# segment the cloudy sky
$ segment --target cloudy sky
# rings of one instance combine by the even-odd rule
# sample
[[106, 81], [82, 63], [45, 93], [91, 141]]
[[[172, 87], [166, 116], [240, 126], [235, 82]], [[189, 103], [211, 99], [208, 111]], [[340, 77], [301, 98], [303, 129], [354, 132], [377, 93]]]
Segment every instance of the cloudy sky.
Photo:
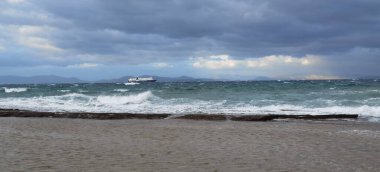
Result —
[[146, 75], [177, 76], [186, 75], [196, 77], [250, 79], [266, 77], [280, 79], [314, 79], [347, 78], [365, 76], [380, 76], [380, 0], [295, 0], [291, 1], [277, 0], [130, 0], [66, 0], [0, 0], [0, 75], [20, 75], [24, 76], [53, 74], [63, 76], [72, 76], [91, 80], [107, 78], [114, 78], [126, 75]]

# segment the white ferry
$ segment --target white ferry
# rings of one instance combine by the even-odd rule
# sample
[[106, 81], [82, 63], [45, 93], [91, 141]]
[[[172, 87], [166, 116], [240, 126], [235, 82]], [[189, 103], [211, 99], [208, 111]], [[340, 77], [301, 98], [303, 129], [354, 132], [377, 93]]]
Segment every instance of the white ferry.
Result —
[[130, 78], [129, 77], [128, 82], [134, 82], [132, 83], [139, 82], [156, 82], [156, 80], [152, 77], [133, 77], [135, 78]]

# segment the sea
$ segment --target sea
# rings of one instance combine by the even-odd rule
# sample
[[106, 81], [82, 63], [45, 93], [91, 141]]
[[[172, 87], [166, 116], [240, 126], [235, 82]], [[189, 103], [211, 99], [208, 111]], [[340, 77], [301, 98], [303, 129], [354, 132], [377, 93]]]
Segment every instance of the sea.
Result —
[[71, 84], [37, 84], [15, 85], [0, 85], [0, 108], [7, 109], [15, 109], [56, 112], [80, 112], [145, 113], [168, 113], [176, 115], [189, 114], [224, 114], [229, 115], [282, 114], [291, 115], [308, 114], [315, 115], [338, 114], [357, 114], [361, 117], [368, 117], [375, 119], [380, 119], [380, 80], [350, 80], [296, 81], [291, 80], [263, 81], [189, 82], [167, 82], [145, 83], [93, 83]]

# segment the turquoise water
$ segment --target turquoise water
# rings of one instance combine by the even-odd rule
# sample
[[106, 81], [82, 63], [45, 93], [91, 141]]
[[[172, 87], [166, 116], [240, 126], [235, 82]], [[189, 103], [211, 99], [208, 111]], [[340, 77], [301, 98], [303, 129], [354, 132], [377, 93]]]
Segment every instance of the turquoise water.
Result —
[[194, 113], [217, 114], [313, 114], [317, 115], [343, 113], [367, 116], [380, 117], [380, 80], [339, 80], [337, 81], [261, 81], [239, 82], [197, 82], [175, 83], [143, 83], [139, 84], [131, 83], [99, 84], [54, 84], [0, 85], [0, 108], [13, 108], [43, 111], [97, 112], [120, 112], [143, 113], [170, 113], [177, 114]]

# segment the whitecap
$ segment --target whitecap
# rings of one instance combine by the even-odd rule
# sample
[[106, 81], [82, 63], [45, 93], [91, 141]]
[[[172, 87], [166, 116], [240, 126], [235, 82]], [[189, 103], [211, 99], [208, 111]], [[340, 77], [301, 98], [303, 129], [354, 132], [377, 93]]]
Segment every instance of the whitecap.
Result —
[[128, 83], [124, 83], [124, 85], [137, 85], [141, 83], [129, 82]]
[[15, 93], [24, 92], [28, 90], [28, 88], [11, 88], [3, 87], [5, 93]]
[[96, 99], [100, 106], [101, 105], [117, 105], [134, 104], [139, 104], [145, 102], [151, 97], [154, 95], [150, 92], [152, 91], [147, 91], [138, 94], [134, 94], [125, 96], [98, 96]]
[[126, 89], [115, 89], [112, 91], [119, 92], [128, 92], [130, 90]]

